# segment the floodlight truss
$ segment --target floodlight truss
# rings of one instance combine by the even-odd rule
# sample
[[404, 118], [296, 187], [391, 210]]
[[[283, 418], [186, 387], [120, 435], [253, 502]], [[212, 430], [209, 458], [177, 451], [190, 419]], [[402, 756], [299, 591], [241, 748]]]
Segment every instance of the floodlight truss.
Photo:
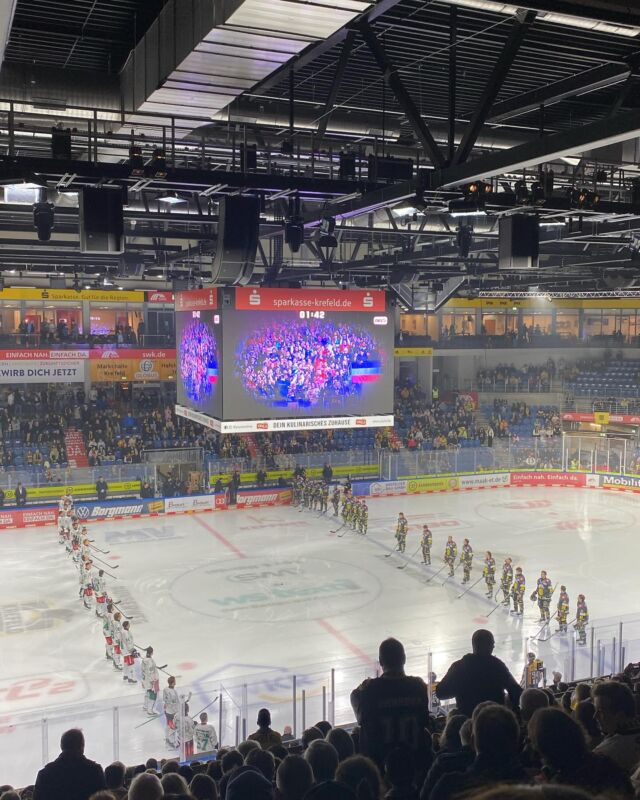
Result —
[[521, 299], [544, 299], [548, 300], [557, 299], [599, 299], [640, 298], [640, 289], [619, 289], [621, 290], [563, 291], [552, 290], [548, 291], [515, 291], [493, 290], [479, 290], [476, 294], [481, 298], [488, 298], [512, 300]]

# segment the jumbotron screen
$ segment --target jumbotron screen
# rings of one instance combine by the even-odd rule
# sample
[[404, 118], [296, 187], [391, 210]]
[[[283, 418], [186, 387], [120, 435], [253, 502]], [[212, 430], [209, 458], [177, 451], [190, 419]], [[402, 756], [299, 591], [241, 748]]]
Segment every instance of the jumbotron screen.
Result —
[[179, 292], [176, 296], [176, 309], [175, 320], [178, 357], [177, 370], [177, 404], [219, 419], [222, 413], [222, 375], [221, 364], [222, 348], [220, 312], [217, 307], [217, 289], [208, 289]]
[[225, 420], [258, 420], [265, 419], [379, 415], [393, 413], [393, 356], [394, 334], [393, 317], [388, 313], [385, 293], [381, 291], [300, 290], [248, 288], [235, 290], [234, 310], [225, 311], [223, 355], [225, 366], [223, 411]]

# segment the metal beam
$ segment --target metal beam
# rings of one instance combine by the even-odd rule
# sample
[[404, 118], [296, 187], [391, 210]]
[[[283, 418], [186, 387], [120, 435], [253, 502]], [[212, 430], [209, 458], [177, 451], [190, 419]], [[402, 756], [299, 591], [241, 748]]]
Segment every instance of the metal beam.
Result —
[[406, 89], [397, 69], [390, 61], [384, 49], [369, 25], [365, 22], [357, 26], [384, 77], [387, 84], [393, 93], [429, 158], [435, 167], [444, 167], [445, 160], [436, 142]]
[[523, 14], [518, 13], [515, 18], [509, 35], [495, 65], [493, 72], [484, 90], [474, 114], [462, 138], [454, 157], [453, 164], [465, 162], [470, 154], [492, 106], [499, 92], [524, 39], [534, 21], [536, 16], [535, 12], [529, 11]]
[[449, 88], [448, 111], [448, 162], [452, 164], [455, 154], [456, 101], [457, 87], [457, 49], [456, 45], [457, 35], [457, 6], [451, 5], [449, 13]]
[[356, 34], [355, 31], [349, 31], [344, 41], [329, 94], [327, 98], [323, 112], [319, 122], [317, 130], [318, 144], [322, 141], [338, 94], [348, 60], [351, 53]]
[[[251, 89], [248, 93], [252, 95], [258, 95], [277, 86], [287, 77], [290, 69], [296, 72], [300, 71], [345, 40], [350, 28], [344, 27], [322, 41], [312, 43], [300, 53], [277, 69]], [[401, 2], [403, 0], [378, 0], [374, 7], [362, 15], [359, 19], [372, 22]]]
[[564, 156], [573, 155], [640, 136], [640, 110], [634, 110], [586, 125], [557, 133], [502, 151], [491, 153], [463, 164], [458, 164], [441, 170], [435, 177], [433, 185], [442, 188], [454, 187], [472, 180], [487, 178], [545, 163]]
[[621, 82], [630, 74], [629, 66], [622, 64], [609, 64], [594, 68], [538, 88], [493, 105], [486, 120], [493, 122], [503, 121], [538, 109], [540, 105], [548, 106], [574, 96], [596, 91]]

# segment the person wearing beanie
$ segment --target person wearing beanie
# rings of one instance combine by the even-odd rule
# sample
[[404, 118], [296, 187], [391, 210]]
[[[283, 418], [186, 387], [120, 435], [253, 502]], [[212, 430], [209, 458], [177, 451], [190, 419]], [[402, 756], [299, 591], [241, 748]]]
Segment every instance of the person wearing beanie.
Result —
[[226, 793], [226, 800], [274, 800], [274, 790], [272, 785], [263, 775], [259, 770], [254, 767], [245, 765], [237, 769], [227, 784]]
[[265, 750], [273, 746], [282, 744], [282, 738], [281, 734], [271, 729], [271, 716], [268, 709], [263, 708], [259, 710], [257, 720], [258, 730], [249, 736], [248, 739], [256, 742]]

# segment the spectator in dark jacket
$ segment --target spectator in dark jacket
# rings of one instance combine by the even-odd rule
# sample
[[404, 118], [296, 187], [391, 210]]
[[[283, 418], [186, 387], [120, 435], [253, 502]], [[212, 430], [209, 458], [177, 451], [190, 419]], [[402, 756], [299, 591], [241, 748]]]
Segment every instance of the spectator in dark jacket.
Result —
[[423, 784], [420, 794], [420, 800], [428, 800], [431, 792], [442, 775], [454, 772], [462, 772], [470, 766], [474, 759], [474, 753], [470, 745], [471, 739], [471, 721], [463, 715], [452, 712], [448, 718], [440, 742], [440, 748]]
[[436, 687], [436, 696], [441, 700], [455, 697], [458, 710], [467, 716], [471, 716], [476, 706], [483, 701], [490, 701], [504, 705], [504, 693], [508, 693], [513, 708], [518, 708], [518, 702], [522, 690], [503, 662], [492, 655], [495, 643], [493, 635], [490, 631], [481, 629], [474, 632], [472, 639], [472, 652], [452, 664], [447, 673]]
[[60, 745], [61, 753], [56, 760], [49, 763], [38, 773], [33, 794], [33, 800], [87, 800], [93, 793], [105, 788], [105, 781], [102, 766], [84, 757], [84, 736], [79, 729], [71, 729], [62, 734]]
[[0, 508], [4, 507], [5, 499], [5, 493], [3, 489], [1, 487], [0, 490]]
[[104, 478], [101, 475], [96, 482], [96, 491], [99, 502], [106, 500], [107, 494], [108, 486]]
[[15, 494], [16, 505], [19, 507], [23, 507], [26, 506], [27, 498], [27, 493], [26, 488], [21, 484], [23, 483], [18, 483], [16, 487]]
[[333, 476], [333, 470], [329, 463], [325, 462], [322, 473], [323, 478], [326, 483], [331, 483]]
[[445, 800], [499, 783], [529, 783], [527, 774], [520, 761], [518, 755], [520, 732], [518, 722], [513, 712], [497, 704], [491, 703], [478, 709], [472, 720], [473, 738], [476, 757], [466, 771], [446, 774], [441, 777], [430, 794], [430, 800]]

